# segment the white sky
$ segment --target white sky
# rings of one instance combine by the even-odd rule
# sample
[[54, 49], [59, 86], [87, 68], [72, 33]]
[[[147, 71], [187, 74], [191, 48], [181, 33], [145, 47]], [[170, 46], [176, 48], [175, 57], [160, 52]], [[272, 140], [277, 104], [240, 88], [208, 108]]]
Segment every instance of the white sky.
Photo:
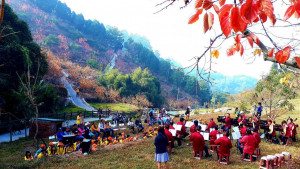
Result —
[[[203, 21], [203, 13], [200, 17], [199, 21], [194, 24], [190, 25], [187, 24], [190, 16], [194, 13], [193, 4], [189, 5], [187, 8], [180, 10], [179, 7], [184, 5], [183, 1], [179, 1], [174, 5], [163, 11], [157, 14], [152, 14], [163, 6], [155, 7], [156, 4], [165, 0], [80, 0], [60, 0], [66, 3], [71, 9], [77, 13], [82, 13], [86, 19], [95, 19], [104, 24], [116, 27], [121, 30], [126, 30], [130, 33], [138, 34], [149, 39], [154, 50], [158, 50], [163, 58], [172, 58], [185, 67], [193, 63], [188, 61], [195, 56], [201, 55], [209, 43], [209, 39], [214, 37], [217, 34], [214, 32], [220, 33], [220, 29], [218, 25], [214, 25], [214, 29], [203, 35], [202, 19]], [[262, 57], [257, 57], [253, 63], [249, 64], [252, 60], [247, 61], [237, 54], [235, 56], [227, 57], [226, 50], [230, 45], [233, 45], [233, 40], [229, 40], [221, 46], [220, 55], [219, 59], [214, 60], [213, 70], [228, 76], [239, 75], [247, 75], [259, 79], [262, 74], [266, 74], [269, 70], [272, 63], [263, 61]], [[244, 55], [248, 53], [248, 57], [252, 55], [253, 50], [248, 50]], [[215, 16], [215, 23], [219, 24], [217, 16]]]

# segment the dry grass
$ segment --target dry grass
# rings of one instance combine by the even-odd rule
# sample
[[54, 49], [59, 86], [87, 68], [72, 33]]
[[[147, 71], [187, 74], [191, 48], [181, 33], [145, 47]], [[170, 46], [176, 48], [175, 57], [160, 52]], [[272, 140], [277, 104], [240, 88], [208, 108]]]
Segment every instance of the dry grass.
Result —
[[[24, 162], [23, 157], [25, 150], [24, 146], [28, 148], [29, 141], [25, 140], [17, 144], [17, 146], [2, 145], [0, 151], [1, 158], [0, 161], [0, 168], [32, 168], [36, 167], [41, 168], [70, 168], [74, 169], [79, 168], [145, 168], [156, 168], [156, 163], [154, 162], [155, 148], [154, 143], [154, 138], [143, 140], [132, 142], [127, 142], [123, 144], [104, 147], [99, 151], [87, 156], [83, 156], [80, 152], [72, 153], [72, 154], [60, 157], [49, 158], [44, 161], [38, 161]], [[231, 150], [230, 165], [228, 166], [218, 164], [216, 154], [213, 154], [213, 158], [199, 160], [192, 158], [192, 148], [186, 145], [188, 143], [187, 138], [184, 144], [184, 148], [180, 149], [175, 149], [175, 155], [171, 155], [169, 163], [170, 168], [178, 168], [182, 169], [197, 168], [249, 168], [258, 168], [260, 162], [258, 161], [252, 163], [241, 161], [241, 155], [237, 153], [237, 148], [234, 146]], [[281, 145], [270, 144], [262, 140], [260, 146], [262, 155], [271, 155], [285, 151], [291, 152], [294, 158], [298, 158], [294, 162], [299, 161], [300, 153], [300, 142], [295, 143], [291, 146], [286, 147]], [[287, 113], [283, 112], [277, 120], [278, 122], [290, 116], [293, 118], [297, 117], [300, 109], [300, 98], [293, 101], [298, 105], [294, 111]], [[209, 120], [209, 116], [215, 119], [220, 115], [224, 115], [224, 113], [212, 113], [214, 114], [191, 116], [194, 118], [205, 120]], [[300, 168], [299, 163], [292, 166], [295, 168]], [[297, 132], [300, 133], [299, 127]], [[233, 116], [233, 112], [231, 112], [232, 118]], [[235, 145], [235, 141], [233, 141], [233, 145]], [[291, 167], [290, 165], [285, 168]], [[9, 154], [8, 152], [13, 152]]]

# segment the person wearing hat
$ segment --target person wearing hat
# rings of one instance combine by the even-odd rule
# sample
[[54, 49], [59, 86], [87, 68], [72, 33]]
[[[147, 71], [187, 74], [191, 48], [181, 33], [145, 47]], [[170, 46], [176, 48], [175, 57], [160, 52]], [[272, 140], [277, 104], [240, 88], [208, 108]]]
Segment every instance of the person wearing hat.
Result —
[[48, 147], [47, 150], [48, 156], [51, 156], [56, 154], [56, 149], [55, 145], [51, 142], [50, 142]]
[[62, 128], [59, 128], [57, 133], [57, 137], [58, 141], [62, 141], [63, 137], [63, 135], [65, 135], [63, 131], [62, 132]]
[[48, 157], [46, 150], [44, 148], [41, 152], [41, 153], [38, 154], [37, 159], [41, 159], [46, 157], [47, 155]]
[[39, 148], [35, 154], [35, 158], [39, 157], [38, 156], [42, 151], [42, 150], [46, 151], [47, 148], [46, 148], [45, 144], [41, 144], [40, 148]]
[[59, 142], [57, 150], [57, 155], [64, 155], [66, 153], [66, 149], [63, 143], [61, 142]]

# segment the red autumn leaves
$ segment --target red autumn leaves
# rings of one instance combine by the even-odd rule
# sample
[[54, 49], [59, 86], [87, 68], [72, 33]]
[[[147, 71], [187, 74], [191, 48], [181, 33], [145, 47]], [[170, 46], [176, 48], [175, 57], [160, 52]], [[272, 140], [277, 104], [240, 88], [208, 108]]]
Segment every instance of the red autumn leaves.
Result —
[[[243, 1], [240, 1], [241, 7], [236, 6], [238, 5], [228, 4], [224, 5], [226, 0], [219, 1], [221, 9], [210, 0], [196, 0], [195, 7], [197, 10], [196, 14], [191, 17], [189, 21], [189, 24], [195, 23], [199, 18], [200, 13], [201, 14], [203, 9], [209, 10], [212, 6], [217, 14], [218, 14], [221, 28], [224, 35], [227, 37], [230, 35], [232, 30], [235, 32], [242, 32], [246, 30], [248, 24], [252, 24], [253, 22], [257, 22], [261, 19], [264, 22], [269, 18], [274, 26], [276, 21], [274, 13], [273, 3], [269, 0], [246, 0], [244, 4]], [[208, 30], [210, 30], [214, 21], [213, 13], [209, 12], [204, 15], [204, 34]], [[210, 25], [207, 23], [213, 23]], [[201, 12], [198, 11], [201, 10]]]
[[295, 18], [297, 18], [297, 20], [300, 16], [300, 2], [299, 0], [297, 1], [291, 1], [292, 5], [286, 10], [283, 20], [285, 21], [289, 19], [293, 14], [295, 14]]
[[[290, 58], [290, 54], [291, 46], [288, 46], [284, 48], [285, 49], [279, 50], [277, 53], [276, 51], [275, 58], [278, 62], [279, 63], [283, 64]], [[273, 57], [274, 49], [275, 48], [271, 49], [268, 53], [268, 56], [271, 57]], [[298, 57], [294, 57], [295, 60], [298, 65], [299, 69], [300, 67], [300, 58]]]

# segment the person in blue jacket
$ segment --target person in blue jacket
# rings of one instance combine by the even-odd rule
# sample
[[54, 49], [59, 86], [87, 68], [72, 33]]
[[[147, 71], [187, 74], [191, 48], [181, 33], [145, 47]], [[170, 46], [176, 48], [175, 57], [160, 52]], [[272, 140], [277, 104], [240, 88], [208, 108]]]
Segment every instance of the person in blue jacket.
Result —
[[262, 112], [263, 108], [261, 103], [259, 101], [257, 109], [257, 115], [260, 119]]
[[62, 141], [64, 133], [62, 130], [62, 128], [59, 128], [58, 132], [57, 133], [57, 139], [60, 141]]
[[164, 162], [167, 169], [169, 168], [168, 165], [169, 157], [167, 151], [167, 147], [169, 144], [169, 142], [166, 135], [165, 134], [163, 126], [158, 129], [158, 135], [156, 136], [154, 144], [156, 147], [155, 161], [159, 162], [158, 163], [158, 169], [161, 169], [161, 163]]

